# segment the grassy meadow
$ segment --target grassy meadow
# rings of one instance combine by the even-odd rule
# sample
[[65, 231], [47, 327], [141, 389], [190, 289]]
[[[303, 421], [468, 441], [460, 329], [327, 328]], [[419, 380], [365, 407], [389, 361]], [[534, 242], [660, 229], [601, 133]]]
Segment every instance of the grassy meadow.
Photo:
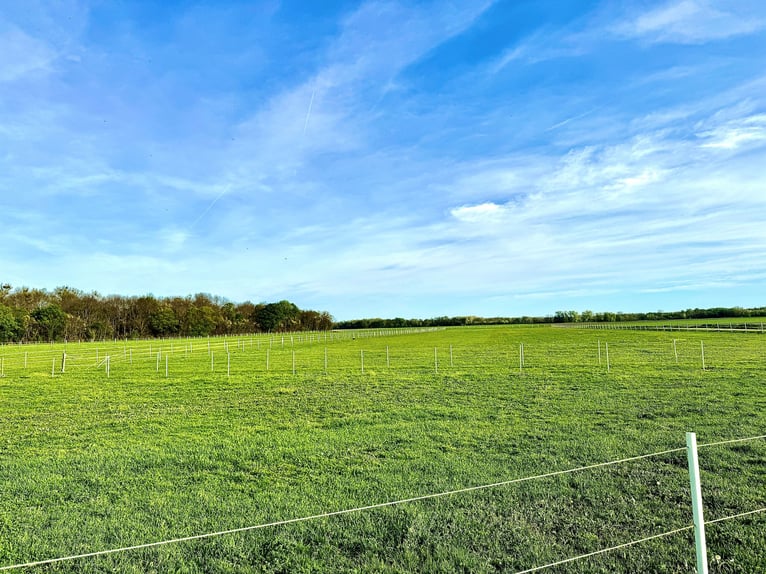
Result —
[[[498, 482], [683, 447], [685, 431], [696, 431], [699, 444], [766, 434], [766, 336], [755, 333], [608, 331], [512, 326], [440, 329], [426, 332], [383, 331], [162, 341], [129, 341], [0, 347], [0, 571], [4, 566], [243, 527]], [[691, 513], [686, 452], [676, 452], [626, 463], [356, 513], [24, 569], [30, 572], [479, 572], [514, 572], [691, 525]], [[707, 521], [766, 507], [766, 441], [762, 440], [699, 448]], [[690, 531], [548, 569], [557, 573], [693, 573], [696, 557]], [[751, 573], [766, 571], [766, 512], [707, 526], [710, 571]]]

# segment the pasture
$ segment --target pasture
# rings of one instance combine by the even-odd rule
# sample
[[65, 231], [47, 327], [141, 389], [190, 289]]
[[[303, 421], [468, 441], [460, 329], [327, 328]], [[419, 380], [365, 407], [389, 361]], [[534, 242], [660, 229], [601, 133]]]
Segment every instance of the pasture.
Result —
[[[323, 333], [161, 341], [124, 341], [0, 347], [0, 567], [252, 526], [505, 481], [684, 447], [684, 432], [695, 431], [700, 445], [766, 434], [766, 337], [757, 333], [618, 331], [512, 326], [392, 332]], [[690, 525], [691, 514], [686, 452], [674, 452], [620, 464], [308, 521], [21, 569], [27, 572], [516, 572]], [[699, 448], [707, 521], [766, 507], [766, 440]], [[560, 573], [694, 572], [694, 544], [689, 530], [549, 569]], [[766, 570], [766, 513], [710, 524], [707, 531], [711, 572], [757, 572]]]

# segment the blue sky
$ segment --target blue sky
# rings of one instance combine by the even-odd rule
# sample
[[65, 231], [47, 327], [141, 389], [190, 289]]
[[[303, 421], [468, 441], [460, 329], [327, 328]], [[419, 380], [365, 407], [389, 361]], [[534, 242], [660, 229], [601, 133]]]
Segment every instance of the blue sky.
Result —
[[167, 296], [209, 292], [237, 301], [292, 300], [299, 307], [330, 311], [337, 318], [457, 315], [547, 315], [561, 309], [627, 311], [766, 304], [766, 3], [758, 0], [365, 2], [6, 0], [0, 8], [0, 281], [48, 289], [62, 285], [108, 293]]

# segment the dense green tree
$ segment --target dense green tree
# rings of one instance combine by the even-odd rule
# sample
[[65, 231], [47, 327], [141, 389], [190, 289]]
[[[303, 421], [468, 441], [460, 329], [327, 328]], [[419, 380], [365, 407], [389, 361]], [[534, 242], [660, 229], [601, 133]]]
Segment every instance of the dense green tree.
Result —
[[128, 314], [128, 337], [137, 338], [141, 338], [149, 336], [151, 332], [149, 321], [152, 314], [158, 309], [159, 305], [158, 301], [152, 296], [143, 296], [139, 297], [135, 297], [130, 300], [130, 310]]
[[238, 322], [235, 326], [236, 332], [241, 333], [250, 333], [257, 330], [252, 319], [254, 313], [256, 309], [256, 305], [249, 301], [246, 301], [237, 305]]
[[569, 311], [556, 311], [554, 317], [554, 322], [559, 323], [559, 322], [564, 323], [575, 322], [579, 321], [579, 312], [571, 310]]
[[59, 305], [55, 304], [49, 304], [39, 307], [30, 313], [31, 316], [35, 321], [38, 327], [40, 337], [45, 340], [52, 341], [62, 337], [66, 326], [66, 315]]
[[254, 321], [262, 331], [272, 332], [277, 331], [288, 331], [295, 330], [299, 324], [299, 319], [300, 311], [296, 305], [286, 300], [279, 301], [281, 302], [267, 304], [255, 312]]
[[173, 335], [178, 332], [180, 324], [178, 319], [172, 307], [168, 305], [162, 305], [149, 317], [149, 324], [153, 334], [161, 337]]
[[0, 342], [10, 342], [18, 340], [21, 332], [21, 326], [19, 325], [12, 309], [6, 305], [0, 304]]
[[200, 307], [195, 305], [190, 307], [186, 315], [184, 325], [184, 333], [189, 336], [205, 336], [213, 334], [216, 328], [216, 311], [211, 305], [207, 304]]
[[98, 319], [99, 320], [92, 321], [85, 327], [85, 338], [92, 341], [99, 340], [104, 340], [113, 338], [115, 335], [113, 328], [110, 322]]

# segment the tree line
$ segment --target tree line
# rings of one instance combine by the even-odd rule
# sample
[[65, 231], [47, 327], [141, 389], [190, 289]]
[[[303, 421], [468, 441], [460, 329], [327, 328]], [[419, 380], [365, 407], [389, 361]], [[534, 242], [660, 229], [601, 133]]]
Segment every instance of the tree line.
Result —
[[69, 287], [58, 287], [52, 291], [23, 287], [14, 289], [8, 284], [0, 285], [0, 342], [35, 342], [63, 340], [94, 340], [160, 337], [223, 335], [262, 332], [317, 330], [327, 330], [333, 327], [333, 317], [327, 312], [300, 309], [294, 304], [286, 300], [272, 303], [233, 303], [221, 297], [202, 293], [184, 297], [173, 297], [102, 295], [96, 292], [85, 292]]
[[632, 313], [619, 312], [567, 311], [556, 311], [554, 315], [510, 317], [491, 317], [463, 316], [449, 317], [445, 316], [428, 319], [412, 319], [396, 318], [390, 319], [376, 318], [356, 319], [334, 323], [334, 328], [341, 329], [424, 327], [443, 326], [487, 325], [572, 323], [579, 322], [628, 322], [649, 320], [654, 321], [688, 319], [766, 317], [766, 307], [751, 308], [733, 307], [717, 307], [704, 309], [697, 308], [668, 312], [663, 311]]
[[713, 308], [690, 308], [685, 310], [624, 313], [625, 312], [595, 312], [587, 310], [581, 312], [575, 311], [557, 311], [551, 321], [557, 323], [590, 322], [623, 322], [646, 321], [658, 321], [688, 319], [744, 318], [753, 317], [766, 317], [766, 307], [745, 308], [741, 307], [715, 307]]
[[552, 317], [533, 317], [529, 316], [517, 317], [490, 317], [468, 316], [440, 316], [435, 318], [421, 319], [415, 318], [407, 319], [399, 317], [395, 318], [366, 318], [341, 321], [335, 323], [334, 328], [339, 329], [360, 329], [371, 328], [375, 329], [390, 328], [404, 328], [479, 325], [528, 324], [551, 323]]
[[554, 315], [513, 317], [443, 316], [428, 319], [382, 318], [357, 319], [338, 322], [326, 311], [302, 310], [287, 300], [271, 303], [233, 303], [222, 297], [201, 293], [192, 296], [176, 297], [102, 295], [65, 286], [50, 290], [23, 287], [14, 289], [7, 283], [0, 286], [0, 343], [66, 340], [101, 340], [110, 339], [188, 336], [228, 335], [261, 332], [277, 332], [311, 330], [486, 325], [571, 323], [578, 322], [617, 322], [651, 320], [698, 319], [765, 317], [766, 308], [718, 307], [703, 309], [698, 308], [667, 312], [661, 311], [639, 313], [576, 311], [556, 311]]

